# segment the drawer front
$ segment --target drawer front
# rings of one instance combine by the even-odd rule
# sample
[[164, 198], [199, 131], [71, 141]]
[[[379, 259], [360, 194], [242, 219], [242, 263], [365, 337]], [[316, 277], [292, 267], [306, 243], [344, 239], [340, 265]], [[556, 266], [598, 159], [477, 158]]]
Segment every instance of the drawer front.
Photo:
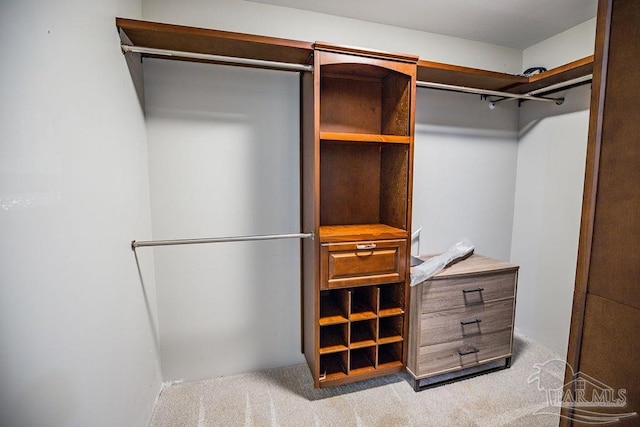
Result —
[[426, 313], [421, 316], [420, 341], [420, 346], [430, 345], [462, 339], [479, 335], [489, 334], [511, 328], [513, 323], [514, 305], [514, 299], [507, 299], [483, 304], [476, 304], [438, 312]]
[[405, 281], [406, 275], [406, 240], [384, 240], [329, 244], [322, 245], [321, 254], [322, 259], [321, 280], [321, 288], [326, 289], [388, 283]]
[[515, 297], [517, 271], [505, 271], [457, 278], [431, 279], [422, 283], [422, 313], [425, 313], [484, 303], [495, 300]]
[[511, 356], [512, 329], [503, 331], [490, 334], [484, 334], [466, 338], [461, 340], [434, 345], [424, 346], [419, 349], [417, 376], [434, 375], [448, 371], [467, 368], [492, 359]]

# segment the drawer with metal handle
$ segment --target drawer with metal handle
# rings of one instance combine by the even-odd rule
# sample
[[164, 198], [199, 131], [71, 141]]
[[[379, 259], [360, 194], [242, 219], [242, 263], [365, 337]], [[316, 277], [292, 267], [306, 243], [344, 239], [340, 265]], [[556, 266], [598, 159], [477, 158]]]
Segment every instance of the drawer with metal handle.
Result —
[[496, 300], [514, 298], [515, 294], [517, 271], [483, 274], [458, 278], [430, 279], [422, 283], [422, 303], [421, 312], [425, 313], [460, 307], [477, 305]]
[[383, 240], [355, 242], [323, 244], [321, 248], [322, 267], [321, 288], [326, 289], [367, 285], [372, 285], [405, 281], [407, 260], [406, 247], [406, 240]]
[[431, 345], [451, 341], [482, 334], [488, 334], [509, 328], [513, 325], [514, 307], [514, 299], [506, 299], [488, 303], [465, 306], [439, 312], [433, 312], [421, 314], [420, 325], [419, 345]]
[[488, 334], [483, 334], [454, 341], [420, 347], [418, 351], [418, 371], [421, 377], [440, 374], [446, 372], [466, 368], [497, 359], [511, 356], [512, 348], [512, 332], [510, 328], [505, 330]]

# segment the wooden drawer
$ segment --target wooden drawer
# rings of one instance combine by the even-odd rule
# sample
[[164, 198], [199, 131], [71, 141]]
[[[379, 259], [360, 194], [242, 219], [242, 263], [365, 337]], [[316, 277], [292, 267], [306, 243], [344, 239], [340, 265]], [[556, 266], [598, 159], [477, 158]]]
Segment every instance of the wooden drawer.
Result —
[[513, 323], [514, 305], [514, 299], [507, 299], [483, 304], [476, 304], [438, 312], [427, 313], [422, 315], [419, 341], [421, 346], [430, 345], [462, 339], [483, 334], [484, 335], [511, 328]]
[[469, 367], [498, 358], [511, 356], [511, 348], [512, 330], [510, 329], [490, 334], [483, 334], [455, 341], [420, 347], [418, 355], [418, 369], [416, 373], [418, 377], [424, 377]]
[[440, 279], [430, 279], [422, 283], [422, 303], [421, 312], [426, 313], [453, 308], [485, 303], [490, 301], [515, 297], [517, 271], [511, 271], [497, 272], [472, 276], [444, 278]]
[[321, 248], [322, 265], [321, 272], [321, 288], [326, 289], [380, 284], [396, 282], [404, 282], [406, 277], [406, 240], [375, 240], [371, 241], [325, 244]]

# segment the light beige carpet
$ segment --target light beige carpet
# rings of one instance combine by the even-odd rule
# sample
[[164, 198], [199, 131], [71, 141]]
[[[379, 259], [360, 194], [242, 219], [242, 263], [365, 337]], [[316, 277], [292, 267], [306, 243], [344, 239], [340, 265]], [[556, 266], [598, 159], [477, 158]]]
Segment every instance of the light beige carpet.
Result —
[[[508, 369], [417, 392], [413, 391], [413, 383], [407, 373], [324, 390], [315, 390], [307, 365], [298, 365], [235, 376], [175, 385], [165, 388], [159, 397], [151, 423], [151, 427], [203, 426], [376, 426], [554, 426], [558, 424], [557, 411], [547, 408], [546, 390], [562, 387], [564, 368], [557, 354], [521, 335], [515, 334], [513, 365]], [[539, 412], [551, 412], [557, 415], [543, 414]]]

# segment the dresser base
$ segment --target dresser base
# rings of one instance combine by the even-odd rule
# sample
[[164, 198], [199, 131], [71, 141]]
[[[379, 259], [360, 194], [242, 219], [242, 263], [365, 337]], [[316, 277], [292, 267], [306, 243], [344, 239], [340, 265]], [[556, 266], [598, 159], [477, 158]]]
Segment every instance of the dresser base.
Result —
[[427, 389], [475, 377], [481, 375], [510, 368], [511, 367], [512, 357], [510, 356], [505, 358], [493, 361], [483, 364], [456, 371], [423, 378], [418, 378], [409, 370], [407, 371], [412, 375], [414, 391], [418, 392]]

